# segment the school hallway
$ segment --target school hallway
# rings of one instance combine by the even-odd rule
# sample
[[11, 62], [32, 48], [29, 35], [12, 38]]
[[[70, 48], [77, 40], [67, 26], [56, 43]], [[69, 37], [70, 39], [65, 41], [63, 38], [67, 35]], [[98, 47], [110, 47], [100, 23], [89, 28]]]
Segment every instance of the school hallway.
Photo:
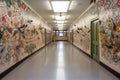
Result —
[[68, 42], [66, 41], [59, 41], [51, 43], [37, 52], [32, 56], [26, 60], [16, 68], [3, 78], [2, 80], [120, 80], [117, 78], [104, 68], [97, 63], [97, 62], [93, 60], [89, 57], [74, 46]]
[[120, 0], [0, 0], [0, 80], [120, 80]]

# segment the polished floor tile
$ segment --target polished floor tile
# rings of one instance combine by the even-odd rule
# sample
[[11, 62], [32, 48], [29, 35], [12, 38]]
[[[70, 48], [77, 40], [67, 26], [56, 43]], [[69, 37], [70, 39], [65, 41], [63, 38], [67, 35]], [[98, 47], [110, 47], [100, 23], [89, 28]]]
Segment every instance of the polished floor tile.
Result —
[[5, 77], [1, 80], [120, 80], [118, 79], [106, 70], [93, 60], [91, 59], [87, 56], [81, 52], [76, 48], [72, 45], [70, 43], [66, 42], [58, 41], [60, 42], [55, 42], [50, 44], [44, 48], [39, 51], [31, 57], [25, 61], [10, 73]]

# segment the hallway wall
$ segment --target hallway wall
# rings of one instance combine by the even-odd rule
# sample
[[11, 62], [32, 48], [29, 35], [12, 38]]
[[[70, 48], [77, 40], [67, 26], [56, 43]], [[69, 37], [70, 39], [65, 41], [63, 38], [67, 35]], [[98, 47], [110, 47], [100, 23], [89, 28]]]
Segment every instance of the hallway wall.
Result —
[[68, 40], [71, 44], [73, 40], [73, 35], [72, 37], [73, 32], [71, 31], [69, 31], [67, 37], [68, 35]]
[[90, 33], [91, 29], [90, 31], [91, 24], [91, 20], [93, 19], [97, 19], [95, 18], [98, 17], [97, 10], [96, 6], [95, 8], [96, 5], [92, 6], [89, 7], [91, 7], [88, 11], [84, 12], [86, 13], [82, 15], [78, 21], [76, 21], [76, 22], [73, 26], [73, 43], [78, 47], [84, 51], [88, 54], [90, 55], [90, 50], [91, 48], [90, 49], [91, 45], [90, 47], [91, 42], [90, 44], [91, 40], [90, 37]]
[[46, 44], [50, 43], [52, 40], [53, 34], [52, 36], [52, 31], [48, 30], [46, 30]]
[[100, 34], [100, 61], [112, 68], [116, 71], [120, 73], [120, 0], [112, 0], [114, 1], [109, 0], [105, 2], [103, 6], [103, 2], [101, 0], [99, 3], [99, 8], [98, 6], [99, 14], [100, 24], [99, 28]]
[[4, 72], [4, 71], [12, 66], [23, 59], [24, 58], [31, 54], [35, 51], [39, 49], [45, 45], [45, 29], [50, 30], [46, 24], [44, 22], [31, 8], [27, 6], [27, 4], [20, 0], [0, 0], [0, 73]]
[[71, 30], [73, 30], [73, 41], [74, 45], [75, 45], [84, 51], [88, 54], [91, 55], [90, 51], [91, 46], [90, 41], [91, 43], [90, 35], [90, 31], [91, 31], [90, 27], [91, 25], [91, 21], [95, 19], [95, 18], [99, 18], [100, 22], [99, 27], [99, 42], [100, 40], [99, 47], [100, 51], [99, 54], [100, 58], [100, 62], [101, 62], [108, 66], [112, 69], [119, 73], [120, 73], [120, 4], [120, 0], [99, 0], [98, 2], [91, 7], [90, 5], [89, 9], [78, 19], [80, 20], [76, 21]]

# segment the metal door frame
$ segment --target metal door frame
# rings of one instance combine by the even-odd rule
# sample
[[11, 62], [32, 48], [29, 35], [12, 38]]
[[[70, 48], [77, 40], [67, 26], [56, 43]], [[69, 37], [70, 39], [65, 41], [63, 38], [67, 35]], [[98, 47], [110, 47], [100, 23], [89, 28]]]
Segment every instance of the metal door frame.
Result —
[[98, 26], [98, 35], [97, 33], [98, 39], [98, 59], [96, 60], [93, 56], [93, 46], [92, 48], [93, 42], [92, 41], [93, 39], [92, 34], [93, 36], [92, 31], [93, 31], [92, 28], [93, 27], [92, 24], [93, 23], [96, 21], [100, 22], [99, 21], [99, 19], [97, 18], [92, 20], [91, 21], [91, 58], [97, 61], [98, 63], [100, 61], [99, 58], [100, 57], [99, 52], [99, 48], [100, 50], [99, 45], [99, 23]]

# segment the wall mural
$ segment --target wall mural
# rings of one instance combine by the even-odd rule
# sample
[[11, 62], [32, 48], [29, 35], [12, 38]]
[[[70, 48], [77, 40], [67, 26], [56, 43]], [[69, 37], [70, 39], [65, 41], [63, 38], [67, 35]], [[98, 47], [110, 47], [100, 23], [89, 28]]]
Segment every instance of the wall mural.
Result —
[[11, 66], [27, 56], [38, 49], [44, 45], [44, 29], [41, 25], [41, 24], [36, 25], [34, 22], [35, 18], [32, 18], [32, 16], [34, 17], [38, 17], [28, 8], [25, 3], [19, 0], [0, 0], [0, 73], [1, 73], [7, 69]]
[[91, 28], [90, 30], [91, 23], [91, 19], [95, 18], [97, 14], [97, 8], [95, 7], [96, 5], [93, 7], [82, 16], [78, 22], [75, 22], [77, 23], [73, 26], [75, 27], [73, 30], [73, 41], [75, 45], [90, 55], [90, 50], [91, 48], [90, 49], [91, 45], [90, 47], [91, 43], [90, 44], [91, 41], [90, 36]]
[[[100, 20], [100, 46], [101, 50], [100, 54], [102, 55], [100, 57], [103, 63], [107, 62], [110, 64], [107, 66], [114, 65], [115, 67], [110, 66], [112, 67], [112, 68], [117, 70], [120, 74], [120, 0], [100, 0], [98, 3], [99, 9], [98, 7], [99, 11], [100, 15], [99, 14]], [[106, 61], [103, 61], [104, 60]], [[119, 69], [116, 69], [117, 68]]]
[[51, 34], [52, 36], [51, 31], [47, 30], [46, 30], [46, 44], [48, 44], [51, 40]]
[[83, 50], [88, 53], [90, 53], [90, 25], [88, 25], [90, 24], [86, 25], [86, 22], [84, 22], [84, 25], [78, 25], [78, 26], [73, 32], [74, 36], [73, 34], [73, 39], [75, 40], [73, 40], [75, 45], [82, 49]]
[[[100, 0], [83, 15], [82, 16], [79, 20], [79, 21], [74, 24], [76, 25], [73, 25], [73, 34], [74, 44], [81, 49], [89, 54], [90, 54], [90, 24], [91, 24], [90, 21], [92, 21], [95, 17], [96, 19], [96, 17], [100, 19], [99, 33], [100, 43], [100, 61], [102, 62], [116, 71], [120, 73], [120, 0]], [[99, 17], [98, 15], [99, 13]]]

